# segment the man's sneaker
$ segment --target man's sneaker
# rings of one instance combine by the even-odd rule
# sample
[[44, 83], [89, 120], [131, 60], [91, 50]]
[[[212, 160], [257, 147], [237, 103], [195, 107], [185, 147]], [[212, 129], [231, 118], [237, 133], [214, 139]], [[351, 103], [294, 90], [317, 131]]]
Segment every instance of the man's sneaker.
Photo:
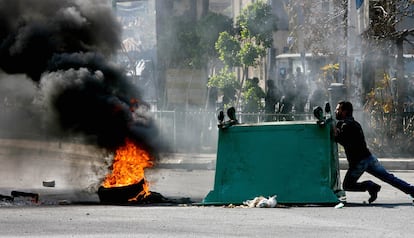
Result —
[[380, 191], [381, 187], [380, 185], [374, 184], [373, 187], [368, 190], [370, 197], [368, 200], [368, 201], [370, 204], [376, 200], [377, 198], [378, 192]]

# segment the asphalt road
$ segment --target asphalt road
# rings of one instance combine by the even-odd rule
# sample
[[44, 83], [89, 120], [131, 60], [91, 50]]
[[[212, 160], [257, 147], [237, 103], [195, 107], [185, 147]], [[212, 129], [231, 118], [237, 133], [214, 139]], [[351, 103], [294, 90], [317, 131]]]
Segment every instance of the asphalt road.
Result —
[[[334, 237], [411, 237], [414, 232], [412, 221], [414, 217], [414, 207], [410, 198], [401, 192], [380, 181], [382, 189], [376, 202], [370, 206], [363, 203], [368, 197], [368, 193], [347, 193], [347, 202], [344, 207], [338, 209], [333, 206], [308, 205], [302, 206], [283, 206], [276, 208], [254, 208], [219, 206], [203, 206], [198, 204], [214, 186], [214, 170], [209, 169], [177, 168], [166, 168], [147, 170], [147, 178], [150, 182], [150, 189], [177, 201], [189, 201], [181, 198], [188, 198], [193, 202], [121, 206], [100, 204], [93, 185], [102, 175], [105, 159], [98, 155], [94, 157], [78, 155], [66, 155], [61, 153], [27, 150], [3, 148], [0, 152], [0, 194], [7, 195], [13, 190], [38, 193], [41, 201], [37, 204], [24, 199], [12, 203], [4, 201], [0, 203], [0, 237]], [[395, 175], [410, 182], [414, 182], [414, 171], [394, 171]], [[56, 187], [43, 187], [42, 182], [46, 180], [55, 180]], [[364, 178], [371, 177], [364, 174]]]
[[[414, 209], [409, 198], [383, 183], [383, 188], [376, 203], [364, 206], [363, 201], [367, 199], [367, 193], [351, 193], [347, 194], [348, 202], [343, 208], [337, 209], [331, 206], [320, 206], [314, 205], [271, 208], [251, 208], [220, 206], [203, 206], [188, 204], [167, 204], [120, 206], [101, 205], [95, 202], [93, 195], [87, 200], [72, 200], [69, 205], [47, 204], [47, 200], [58, 199], [67, 199], [74, 196], [63, 189], [55, 188], [54, 192], [43, 193], [42, 205], [18, 204], [0, 206], [0, 237], [160, 237], [411, 237], [414, 230], [412, 223], [414, 216]], [[195, 200], [204, 196], [211, 187], [212, 171], [163, 170], [157, 175], [152, 175], [151, 178], [158, 178], [157, 183], [153, 185], [152, 189], [166, 196], [189, 196]], [[397, 172], [397, 176], [414, 181], [414, 175], [410, 172]]]

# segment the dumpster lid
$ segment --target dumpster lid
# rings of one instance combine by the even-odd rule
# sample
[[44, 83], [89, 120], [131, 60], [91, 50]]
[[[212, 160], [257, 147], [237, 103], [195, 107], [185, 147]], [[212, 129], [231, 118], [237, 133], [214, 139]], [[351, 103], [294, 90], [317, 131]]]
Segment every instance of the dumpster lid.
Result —
[[253, 126], [257, 126], [276, 125], [313, 125], [311, 124], [317, 125], [317, 121], [275, 121], [273, 122], [269, 122], [251, 123], [243, 123], [235, 125], [232, 126], [234, 127], [238, 127]]

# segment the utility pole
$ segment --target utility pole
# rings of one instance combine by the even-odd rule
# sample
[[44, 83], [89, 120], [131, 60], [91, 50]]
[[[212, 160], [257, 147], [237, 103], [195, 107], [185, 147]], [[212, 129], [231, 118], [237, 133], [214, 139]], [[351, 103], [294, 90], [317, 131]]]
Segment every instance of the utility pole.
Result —
[[362, 75], [362, 70], [364, 66], [363, 52], [362, 45], [363, 41], [362, 40], [361, 35], [369, 26], [369, 0], [348, 0], [348, 4], [347, 31], [346, 29], [347, 37], [347, 70], [346, 74], [347, 76], [347, 80], [346, 85], [348, 89], [348, 97], [355, 99], [354, 103], [356, 107], [362, 107], [363, 98]]
[[[303, 4], [298, 4], [296, 7], [297, 17], [298, 27], [299, 31], [297, 31], [298, 43], [298, 50], [300, 54], [301, 58], [302, 72], [305, 76], [307, 68], [306, 70], [305, 66], [306, 67], [305, 59], [306, 61], [306, 54], [304, 44], [303, 28], [304, 20], [304, 13]], [[295, 69], [292, 69], [293, 72], [296, 72]]]

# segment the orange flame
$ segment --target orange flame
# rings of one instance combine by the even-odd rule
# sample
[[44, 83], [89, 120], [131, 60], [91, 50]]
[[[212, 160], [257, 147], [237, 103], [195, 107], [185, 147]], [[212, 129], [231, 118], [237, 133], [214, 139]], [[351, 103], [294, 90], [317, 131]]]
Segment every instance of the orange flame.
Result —
[[142, 180], [144, 180], [143, 191], [134, 198], [132, 200], [137, 198], [142, 195], [145, 197], [150, 194], [149, 187], [144, 175], [144, 170], [153, 166], [152, 156], [146, 151], [135, 144], [135, 143], [128, 139], [126, 139], [125, 145], [117, 149], [114, 159], [112, 167], [112, 173], [107, 175], [102, 185], [104, 188], [119, 187], [126, 186], [139, 183]]

